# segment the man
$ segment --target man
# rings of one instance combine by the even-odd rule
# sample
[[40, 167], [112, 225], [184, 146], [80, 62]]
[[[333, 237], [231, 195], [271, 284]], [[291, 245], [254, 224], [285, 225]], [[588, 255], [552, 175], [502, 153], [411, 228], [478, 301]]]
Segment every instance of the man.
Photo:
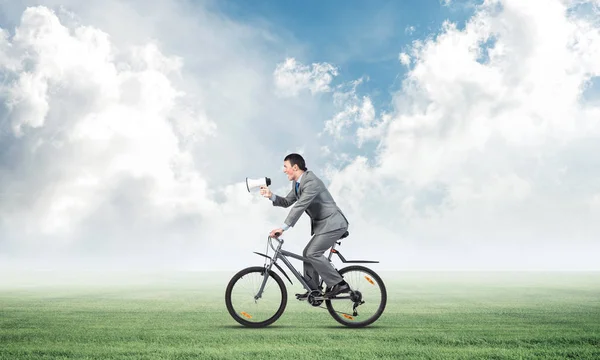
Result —
[[[330, 297], [346, 292], [350, 292], [350, 288], [339, 273], [334, 269], [324, 253], [328, 249], [347, 231], [349, 223], [344, 215], [337, 205], [322, 181], [311, 171], [307, 170], [304, 159], [301, 155], [293, 153], [286, 156], [284, 160], [284, 170], [292, 184], [292, 189], [285, 198], [272, 193], [268, 187], [261, 186], [261, 194], [272, 201], [274, 206], [278, 206], [286, 208], [294, 204], [282, 227], [271, 231], [270, 236], [277, 237], [296, 224], [303, 212], [307, 213], [311, 219], [311, 234], [312, 238], [304, 249], [303, 256], [307, 258], [309, 262], [304, 262], [304, 277], [310, 287], [314, 290], [318, 288], [319, 274], [328, 286], [324, 295]], [[304, 294], [297, 294], [298, 298], [307, 298], [308, 292]]]

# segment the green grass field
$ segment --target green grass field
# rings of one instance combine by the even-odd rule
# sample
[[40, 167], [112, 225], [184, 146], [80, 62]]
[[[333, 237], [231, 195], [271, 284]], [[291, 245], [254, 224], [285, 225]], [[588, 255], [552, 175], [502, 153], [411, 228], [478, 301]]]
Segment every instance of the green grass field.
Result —
[[240, 327], [228, 314], [224, 304], [225, 285], [232, 274], [187, 273], [139, 276], [130, 280], [119, 276], [114, 283], [99, 276], [75, 282], [55, 276], [50, 282], [34, 276], [20, 280], [12, 274], [1, 274], [5, 281], [0, 281], [0, 359], [364, 359], [384, 358], [437, 359], [483, 358], [488, 359], [600, 359], [600, 273], [381, 273], [388, 289], [388, 305], [383, 315], [375, 324], [363, 329], [346, 328], [334, 321], [325, 309], [315, 308], [294, 299], [293, 294], [301, 290], [299, 285], [286, 283], [290, 297], [286, 311], [280, 319], [268, 328], [250, 329]]

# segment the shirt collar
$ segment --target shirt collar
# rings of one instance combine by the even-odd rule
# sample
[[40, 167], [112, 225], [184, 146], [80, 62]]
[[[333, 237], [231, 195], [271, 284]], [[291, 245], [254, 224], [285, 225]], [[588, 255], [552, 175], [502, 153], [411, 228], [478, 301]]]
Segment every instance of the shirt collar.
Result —
[[297, 183], [300, 183], [301, 179], [305, 173], [304, 171], [300, 176], [297, 181]]

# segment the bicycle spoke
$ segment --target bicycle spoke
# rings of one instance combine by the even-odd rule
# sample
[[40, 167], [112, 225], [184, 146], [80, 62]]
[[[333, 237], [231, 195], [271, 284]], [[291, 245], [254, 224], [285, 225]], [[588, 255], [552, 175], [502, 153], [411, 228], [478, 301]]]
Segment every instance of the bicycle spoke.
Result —
[[237, 274], [232, 279], [226, 290], [226, 301], [228, 310], [233, 317], [239, 322], [245, 325], [252, 326], [255, 324], [261, 326], [270, 322], [280, 316], [287, 299], [281, 279], [272, 273], [268, 276], [260, 298], [255, 298], [259, 291], [265, 279], [264, 275], [265, 269], [255, 267], [246, 269]]
[[387, 298], [385, 287], [377, 275], [369, 269], [361, 266], [351, 266], [340, 271], [342, 273], [345, 280], [350, 286], [356, 297], [360, 292], [360, 302], [356, 302], [350, 299], [348, 294], [339, 295], [341, 299], [332, 299], [327, 301], [327, 307], [332, 315], [337, 321], [349, 326], [363, 326], [377, 319], [381, 314], [385, 305]]

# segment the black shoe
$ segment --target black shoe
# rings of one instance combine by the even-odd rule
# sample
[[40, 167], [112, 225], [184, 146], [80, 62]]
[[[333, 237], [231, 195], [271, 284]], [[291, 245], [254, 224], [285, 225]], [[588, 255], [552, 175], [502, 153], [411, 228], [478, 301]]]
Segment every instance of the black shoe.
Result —
[[338, 295], [342, 293], [349, 293], [351, 290], [350, 286], [346, 283], [342, 283], [344, 284], [337, 284], [332, 287], [327, 289], [326, 293], [323, 295], [326, 297], [332, 297]]

